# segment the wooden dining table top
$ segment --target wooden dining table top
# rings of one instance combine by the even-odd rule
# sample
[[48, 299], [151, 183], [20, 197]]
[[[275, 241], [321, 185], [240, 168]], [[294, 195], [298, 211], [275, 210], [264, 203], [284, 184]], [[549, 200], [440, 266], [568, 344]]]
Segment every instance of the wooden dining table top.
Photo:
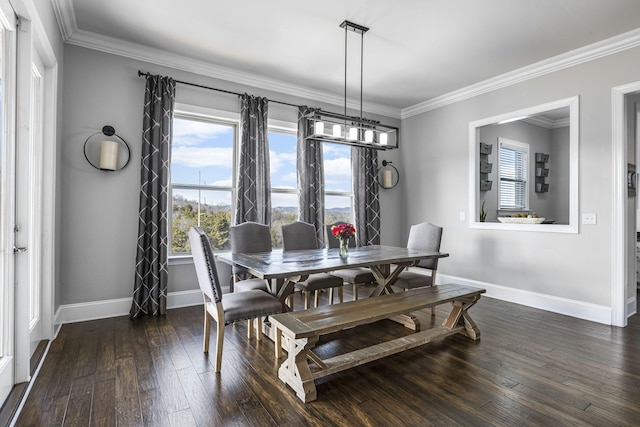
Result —
[[353, 248], [349, 248], [349, 255], [345, 258], [340, 257], [338, 248], [288, 251], [274, 250], [270, 252], [248, 253], [219, 253], [216, 258], [225, 263], [245, 268], [250, 273], [256, 277], [264, 279], [275, 279], [337, 270], [356, 267], [366, 267], [374, 265], [380, 265], [409, 263], [425, 259], [441, 258], [448, 257], [448, 253], [379, 245], [371, 245]]

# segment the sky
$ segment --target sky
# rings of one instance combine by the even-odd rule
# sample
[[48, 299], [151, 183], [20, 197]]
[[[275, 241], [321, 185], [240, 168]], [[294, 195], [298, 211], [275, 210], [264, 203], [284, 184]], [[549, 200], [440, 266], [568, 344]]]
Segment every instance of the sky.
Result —
[[[232, 183], [233, 147], [233, 127], [227, 125], [174, 118], [171, 167], [171, 179], [173, 184], [203, 184], [229, 187]], [[269, 137], [271, 184], [272, 188], [296, 189], [296, 135], [276, 132], [270, 132]], [[341, 191], [351, 191], [350, 146], [326, 143], [323, 148], [324, 154], [325, 185], [326, 190]], [[206, 204], [231, 204], [229, 193], [225, 191], [205, 191]], [[297, 206], [297, 196], [293, 194], [274, 194], [272, 198], [272, 206]], [[327, 208], [342, 207], [349, 207], [350, 201], [344, 197], [326, 197], [325, 203]], [[180, 194], [191, 200], [197, 199], [197, 190], [178, 190]]]

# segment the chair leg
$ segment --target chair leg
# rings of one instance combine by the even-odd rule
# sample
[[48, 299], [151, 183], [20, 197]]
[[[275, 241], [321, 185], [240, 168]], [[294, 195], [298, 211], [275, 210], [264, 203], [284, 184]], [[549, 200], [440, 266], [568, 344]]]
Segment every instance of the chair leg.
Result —
[[353, 285], [353, 298], [354, 300], [358, 300], [358, 285], [359, 284], [355, 283]]
[[435, 316], [436, 314], [436, 310], [435, 306], [431, 308], [431, 316]]
[[319, 292], [317, 289], [314, 293], [314, 307], [318, 308], [319, 298]]
[[276, 327], [274, 327], [274, 334], [275, 342], [274, 340], [275, 356], [276, 360], [278, 360], [282, 355], [282, 335], [280, 330]]
[[205, 301], [204, 308], [204, 326], [203, 347], [203, 351], [204, 353], [208, 353], [209, 349], [210, 333], [211, 325], [211, 318], [207, 310], [207, 306]]
[[253, 338], [254, 319], [248, 319], [247, 328], [247, 339], [250, 340]]
[[304, 308], [307, 309], [309, 308], [310, 300], [310, 291], [304, 291]]
[[262, 339], [262, 324], [263, 324], [262, 320], [262, 316], [259, 316], [256, 320], [255, 325], [256, 323], [256, 339], [257, 341], [261, 341]]
[[333, 305], [334, 295], [334, 288], [330, 288], [329, 291], [329, 305]]
[[216, 346], [216, 353], [214, 365], [214, 372], [220, 372], [221, 368], [222, 357], [222, 353], [224, 340], [224, 323], [219, 320], [217, 322]]

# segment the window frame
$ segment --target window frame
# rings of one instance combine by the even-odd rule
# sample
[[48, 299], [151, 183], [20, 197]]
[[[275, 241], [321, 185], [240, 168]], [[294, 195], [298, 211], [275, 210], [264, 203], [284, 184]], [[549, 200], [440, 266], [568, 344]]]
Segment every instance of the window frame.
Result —
[[241, 128], [240, 127], [240, 114], [220, 110], [180, 103], [175, 103], [172, 120], [177, 118], [196, 121], [232, 126], [234, 130], [234, 134], [232, 148], [232, 175], [231, 186], [186, 184], [174, 183], [171, 179], [171, 173], [169, 173], [169, 198], [170, 202], [167, 222], [168, 224], [168, 259], [173, 260], [172, 264], [179, 264], [181, 260], [187, 261], [192, 259], [192, 253], [176, 253], [172, 252], [173, 200], [174, 189], [185, 190], [229, 191], [231, 195], [231, 205], [232, 221], [236, 205], [237, 183], [237, 154], [239, 145]]
[[[498, 204], [498, 210], [525, 211], [529, 211], [530, 201], [529, 180], [530, 174], [529, 160], [530, 158], [530, 145], [527, 143], [500, 137], [498, 141], [498, 196], [497, 200]], [[524, 180], [509, 179], [505, 179], [505, 181], [514, 182], [520, 182], [524, 183], [524, 207], [512, 206], [503, 206], [502, 201], [503, 186], [502, 169], [502, 158], [501, 151], [503, 147], [515, 151], [524, 152], [526, 156], [523, 163], [523, 167], [525, 170], [525, 176]]]

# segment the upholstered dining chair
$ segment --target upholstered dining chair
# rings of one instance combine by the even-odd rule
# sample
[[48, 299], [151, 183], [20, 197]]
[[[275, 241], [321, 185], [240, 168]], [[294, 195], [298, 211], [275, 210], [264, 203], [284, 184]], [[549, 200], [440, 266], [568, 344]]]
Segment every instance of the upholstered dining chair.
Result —
[[[247, 253], [270, 252], [272, 249], [270, 227], [256, 222], [245, 222], [240, 224], [230, 227], [230, 237], [231, 251], [233, 254], [240, 253]], [[251, 277], [249, 273], [244, 269], [237, 266], [232, 266], [232, 292], [238, 292], [257, 289], [259, 290], [268, 291], [268, 285], [265, 280]]]
[[260, 340], [262, 336], [262, 317], [283, 312], [284, 308], [282, 303], [274, 296], [261, 290], [253, 290], [224, 294], [222, 292], [217, 271], [215, 259], [208, 236], [200, 227], [191, 227], [188, 233], [198, 282], [204, 296], [204, 326], [203, 351], [208, 354], [211, 323], [211, 317], [216, 323], [216, 350], [214, 368], [216, 372], [220, 372], [221, 368], [225, 326], [238, 321], [248, 320], [249, 339], [251, 340], [255, 324], [256, 334], [256, 339]]
[[[314, 273], [295, 284], [296, 289], [299, 289], [304, 295], [304, 306], [306, 310], [310, 305], [310, 294], [314, 291], [314, 307], [318, 307], [319, 291], [325, 289], [329, 289], [329, 296], [330, 304], [333, 304], [333, 290], [338, 289], [339, 302], [343, 302], [343, 279], [327, 273]], [[289, 224], [282, 225], [283, 251], [289, 251], [311, 249], [318, 249], [315, 226], [304, 222], [297, 221]]]
[[[408, 239], [407, 247], [411, 249], [416, 249], [432, 251], [440, 251], [443, 228], [430, 223], [424, 223], [416, 224], [411, 227]], [[438, 258], [421, 260], [413, 267], [419, 267], [430, 271], [430, 275], [422, 274], [411, 271], [404, 271], [399, 274], [398, 278], [394, 281], [393, 286], [406, 290], [420, 287], [431, 286], [435, 284], [438, 262]], [[432, 309], [432, 314], [435, 314], [435, 309]]]
[[[358, 285], [377, 282], [373, 274], [370, 269], [363, 267], [355, 267], [352, 268], [336, 270], [330, 274], [341, 278], [345, 284], [350, 284], [353, 288], [353, 299], [358, 300]], [[343, 224], [345, 223], [339, 221], [332, 224], [326, 225], [327, 239], [327, 244], [328, 248], [338, 248], [340, 244], [339, 240], [333, 235], [331, 230], [333, 226]], [[348, 247], [356, 247], [355, 238], [350, 238], [348, 242]]]

